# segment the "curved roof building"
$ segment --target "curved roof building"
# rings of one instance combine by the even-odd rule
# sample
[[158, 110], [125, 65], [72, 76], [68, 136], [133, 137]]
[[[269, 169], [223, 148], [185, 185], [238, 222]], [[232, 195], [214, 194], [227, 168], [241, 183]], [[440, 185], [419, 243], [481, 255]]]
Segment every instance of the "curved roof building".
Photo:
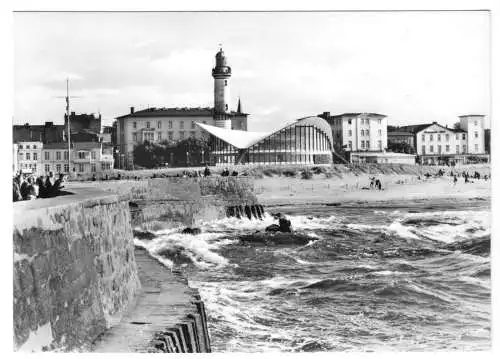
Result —
[[198, 125], [210, 134], [210, 161], [212, 165], [261, 164], [327, 164], [332, 162], [333, 150], [333, 140], [330, 126], [325, 120], [318, 117], [306, 117], [285, 125], [272, 132], [251, 132], [227, 129], [198, 123]]

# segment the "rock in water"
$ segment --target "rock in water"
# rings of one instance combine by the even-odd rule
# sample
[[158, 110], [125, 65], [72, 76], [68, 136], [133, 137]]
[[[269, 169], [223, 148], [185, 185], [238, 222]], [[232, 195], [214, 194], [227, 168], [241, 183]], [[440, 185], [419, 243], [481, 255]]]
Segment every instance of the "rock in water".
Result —
[[199, 228], [188, 228], [190, 227], [186, 228], [180, 233], [185, 234], [197, 235], [201, 233], [201, 229]]
[[142, 240], [151, 240], [157, 236], [153, 233], [148, 231], [143, 231], [133, 230], [133, 234], [135, 238]]
[[282, 217], [283, 218], [279, 218], [279, 231], [282, 232], [291, 232], [292, 230], [291, 225], [291, 221], [287, 219]]
[[265, 231], [268, 232], [274, 232], [272, 233], [280, 231], [280, 226], [276, 224], [273, 224], [271, 225], [267, 227], [266, 227]]

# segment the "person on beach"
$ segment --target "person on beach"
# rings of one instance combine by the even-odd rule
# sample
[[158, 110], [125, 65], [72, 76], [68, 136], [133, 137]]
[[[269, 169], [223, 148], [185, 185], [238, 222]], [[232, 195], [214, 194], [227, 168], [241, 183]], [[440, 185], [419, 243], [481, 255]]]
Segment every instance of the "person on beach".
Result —
[[375, 177], [370, 177], [370, 189], [374, 189], [373, 188], [375, 184]]
[[27, 188], [27, 194], [25, 198], [27, 200], [32, 200], [37, 199], [38, 195], [38, 186], [36, 186], [35, 182], [33, 177], [29, 177], [27, 183], [28, 183]]
[[207, 177], [211, 175], [211, 173], [208, 167], [209, 166], [206, 166], [204, 172], [204, 176]]
[[455, 186], [458, 180], [456, 175], [455, 175], [453, 180], [454, 184]]
[[23, 200], [23, 198], [21, 194], [18, 178], [16, 177], [14, 177], [13, 182], [13, 200], [14, 202]]

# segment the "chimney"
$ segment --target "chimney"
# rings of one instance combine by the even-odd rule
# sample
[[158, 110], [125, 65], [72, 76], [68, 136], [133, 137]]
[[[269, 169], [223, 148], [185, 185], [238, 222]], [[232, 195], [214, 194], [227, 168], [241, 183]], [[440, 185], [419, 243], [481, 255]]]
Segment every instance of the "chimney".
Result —
[[323, 116], [327, 118], [330, 117], [330, 112], [323, 112]]
[[136, 109], [132, 106], [131, 108], [130, 106], [130, 114], [134, 114], [135, 110]]

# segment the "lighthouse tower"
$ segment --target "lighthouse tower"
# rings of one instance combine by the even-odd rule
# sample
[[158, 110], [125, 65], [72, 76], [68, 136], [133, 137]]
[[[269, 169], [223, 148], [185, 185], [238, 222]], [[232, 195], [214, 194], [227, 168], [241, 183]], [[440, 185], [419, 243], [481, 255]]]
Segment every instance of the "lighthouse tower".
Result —
[[229, 83], [231, 75], [231, 67], [227, 65], [227, 60], [221, 47], [216, 56], [216, 64], [212, 71], [212, 75], [214, 79], [214, 113], [215, 125], [222, 128], [231, 129], [231, 112], [229, 107], [230, 99], [230, 88]]

